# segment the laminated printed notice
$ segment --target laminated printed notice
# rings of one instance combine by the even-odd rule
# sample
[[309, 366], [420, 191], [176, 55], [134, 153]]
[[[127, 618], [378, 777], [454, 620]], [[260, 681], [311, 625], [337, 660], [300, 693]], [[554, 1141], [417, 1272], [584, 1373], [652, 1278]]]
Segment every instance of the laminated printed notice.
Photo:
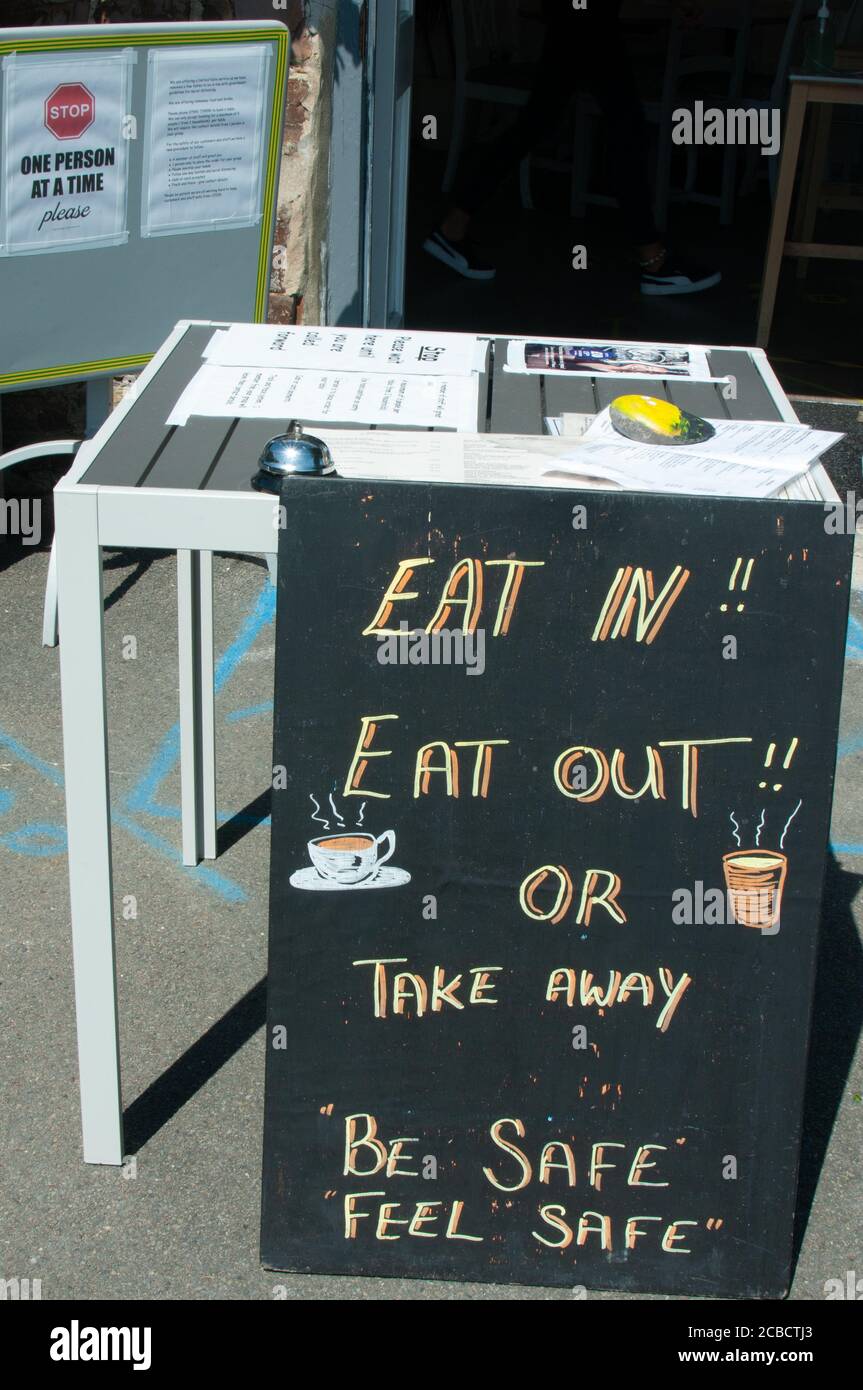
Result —
[[214, 333], [203, 353], [205, 361], [213, 365], [270, 367], [300, 369], [308, 368], [360, 372], [389, 372], [416, 375], [468, 375], [485, 369], [489, 342], [466, 334], [393, 329], [235, 324]]
[[266, 98], [270, 57], [267, 44], [227, 44], [204, 48], [153, 49], [149, 55], [141, 235], [145, 237], [246, 227], [256, 224], [262, 215], [262, 180]]
[[166, 423], [184, 426], [191, 415], [267, 419], [286, 423], [294, 417], [307, 423], [330, 422], [475, 431], [477, 422], [479, 378], [406, 375], [401, 373], [369, 373], [227, 367], [205, 364], [185, 389]]
[[127, 242], [128, 120], [133, 51], [124, 50], [108, 54], [72, 53], [12, 53], [2, 60], [3, 111], [0, 132], [0, 256], [14, 256], [92, 249]]

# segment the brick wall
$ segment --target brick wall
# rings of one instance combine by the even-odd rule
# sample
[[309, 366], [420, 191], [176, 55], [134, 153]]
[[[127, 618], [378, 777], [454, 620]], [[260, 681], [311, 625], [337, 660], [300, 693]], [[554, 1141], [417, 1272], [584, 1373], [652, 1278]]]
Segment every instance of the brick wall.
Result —
[[321, 322], [324, 301], [328, 158], [331, 105], [329, 98], [332, 78], [330, 17], [324, 9], [320, 28], [305, 25], [302, 0], [289, 0], [286, 17], [292, 32], [292, 57], [288, 85], [268, 319], [278, 323]]

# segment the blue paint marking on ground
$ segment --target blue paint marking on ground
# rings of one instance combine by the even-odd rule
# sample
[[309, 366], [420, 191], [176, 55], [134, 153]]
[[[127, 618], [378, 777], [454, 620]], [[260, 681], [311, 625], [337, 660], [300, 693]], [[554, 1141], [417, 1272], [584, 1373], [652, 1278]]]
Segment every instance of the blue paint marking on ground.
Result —
[[[112, 823], [122, 827], [128, 833], [180, 867], [198, 883], [214, 892], [226, 902], [240, 903], [248, 901], [248, 896], [239, 885], [210, 867], [202, 865], [194, 867], [183, 865], [181, 854], [173, 846], [141, 825], [122, 810], [112, 812]], [[0, 835], [0, 845], [10, 851], [32, 857], [51, 857], [67, 853], [68, 846], [65, 826], [44, 822], [32, 822]], [[7, 748], [20, 763], [38, 771], [60, 789], [64, 788], [63, 773], [40, 758], [13, 736], [0, 729], [0, 746]], [[11, 791], [0, 789], [0, 812], [9, 811], [17, 799]]]
[[[156, 800], [159, 788], [180, 758], [180, 727], [178, 722], [170, 728], [163, 737], [151, 761], [125, 800], [123, 810], [133, 815], [140, 814], [176, 822], [182, 819], [181, 809]], [[236, 635], [216, 664], [214, 675], [214, 688], [217, 693], [225, 686], [263, 629], [274, 621], [276, 608], [276, 591], [267, 580]], [[182, 857], [168, 842], [121, 813], [115, 818], [131, 833], [178, 865], [225, 900], [231, 902], [246, 902], [248, 896], [239, 885], [205, 864], [192, 868], [182, 864]], [[235, 820], [250, 825], [269, 825], [270, 819], [239, 813], [217, 812], [217, 824]], [[235, 712], [235, 719], [269, 711], [273, 702]]]
[[19, 761], [39, 772], [56, 786], [63, 787], [64, 781], [62, 772], [56, 767], [45, 762], [33, 753], [10, 734], [0, 728], [0, 746], [6, 747]]
[[147, 814], [154, 817], [162, 819], [181, 819], [181, 812], [179, 808], [175, 806], [171, 806], [156, 802], [149, 802], [143, 808]]
[[67, 853], [67, 839], [65, 827], [59, 825], [42, 822], [33, 822], [15, 831], [0, 836], [0, 844], [14, 852], [31, 857], [52, 857]]
[[859, 730], [839, 742], [837, 749], [837, 759], [841, 759], [857, 752], [863, 749], [863, 730]]
[[855, 856], [863, 856], [863, 843], [849, 843], [831, 842], [830, 847], [834, 854], [845, 854]]
[[225, 717], [225, 721], [229, 723], [238, 722], [250, 718], [269, 713], [273, 711], [273, 701], [268, 701], [258, 705], [239, 709], [228, 713]]
[[179, 722], [165, 734], [151, 762], [136, 785], [125, 799], [125, 806], [130, 812], [150, 811], [153, 797], [158, 786], [174, 765], [179, 757], [180, 741]]
[[267, 580], [251, 612], [242, 625], [236, 637], [216, 664], [214, 685], [217, 692], [224, 686], [263, 628], [274, 621], [276, 610], [276, 591]]
[[[155, 797], [159, 786], [176, 764], [180, 755], [180, 731], [178, 722], [164, 736], [151, 762], [136, 785], [128, 795], [124, 804], [129, 811], [146, 813], [165, 819], [180, 819], [181, 812], [179, 808], [157, 803]], [[214, 687], [217, 692], [223, 688], [264, 627], [274, 621], [276, 608], [275, 591], [267, 580], [251, 611], [243, 622], [236, 636], [217, 662], [214, 675]], [[220, 824], [232, 819], [231, 815], [227, 813], [216, 816]]]
[[863, 660], [863, 626], [853, 615], [849, 613], [846, 647], [846, 660]]
[[[66, 831], [62, 825], [44, 822], [32, 822], [0, 835], [0, 845], [13, 852], [30, 857], [44, 858], [64, 854], [67, 848]], [[63, 777], [59, 769], [41, 759], [12, 735], [0, 727], [0, 747], [6, 748], [15, 759], [49, 779], [53, 784], [62, 788]], [[0, 814], [10, 811], [16, 802], [16, 795], [9, 789], [0, 789]]]
[[224, 900], [231, 903], [243, 903], [248, 901], [248, 895], [238, 884], [206, 865], [188, 866], [183, 864], [180, 852], [160, 837], [121, 812], [112, 814], [112, 821], [121, 826], [129, 833], [152, 849], [158, 852], [172, 861], [203, 886], [209, 888]]

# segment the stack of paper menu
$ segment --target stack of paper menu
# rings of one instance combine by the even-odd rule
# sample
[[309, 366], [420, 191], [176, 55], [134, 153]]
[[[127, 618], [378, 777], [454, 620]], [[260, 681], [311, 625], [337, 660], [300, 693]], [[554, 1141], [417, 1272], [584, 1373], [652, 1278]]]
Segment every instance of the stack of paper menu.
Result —
[[166, 423], [182, 427], [192, 415], [347, 423], [474, 431], [477, 427], [480, 373], [485, 369], [488, 341], [461, 334], [412, 331], [238, 324], [215, 333], [204, 352], [204, 364], [182, 394]]
[[349, 478], [482, 484], [579, 487], [585, 485], [567, 470], [568, 465], [560, 460], [572, 449], [568, 441], [544, 437], [471, 433], [450, 434], [418, 432], [329, 430], [317, 427], [313, 433], [328, 444], [338, 475]]
[[721, 420], [709, 421], [715, 431], [710, 439], [694, 445], [635, 443], [616, 432], [606, 407], [582, 434], [578, 432], [583, 422], [578, 416], [571, 437], [568, 417], [563, 416], [563, 436], [572, 438], [571, 465], [589, 477], [600, 476], [633, 490], [670, 491], [736, 496], [776, 496], [794, 481], [809, 471], [824, 451], [843, 437], [839, 434], [815, 430], [799, 423]]
[[[706, 496], [795, 496], [829, 499], [835, 495], [824, 473], [825, 489], [790, 490], [798, 475], [809, 477], [806, 462], [773, 466], [708, 455], [699, 464], [677, 462], [680, 455], [690, 456], [696, 451], [684, 445], [646, 451], [664, 456], [657, 461], [639, 462], [637, 477], [628, 471], [613, 447], [609, 451], [564, 437], [475, 434], [406, 433], [387, 431], [330, 431], [318, 428], [314, 432], [328, 444], [340, 476], [373, 480], [397, 480], [667, 492]], [[839, 436], [827, 435], [809, 445], [822, 448]]]

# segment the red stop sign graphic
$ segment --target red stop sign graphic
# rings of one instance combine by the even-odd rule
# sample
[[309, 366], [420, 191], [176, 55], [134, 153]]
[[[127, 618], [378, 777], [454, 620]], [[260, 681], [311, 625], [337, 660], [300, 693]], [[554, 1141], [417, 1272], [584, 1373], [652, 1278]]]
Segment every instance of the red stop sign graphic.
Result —
[[84, 84], [77, 82], [59, 84], [46, 100], [44, 108], [44, 122], [46, 127], [59, 140], [75, 139], [81, 136], [95, 120], [95, 100], [93, 95]]

